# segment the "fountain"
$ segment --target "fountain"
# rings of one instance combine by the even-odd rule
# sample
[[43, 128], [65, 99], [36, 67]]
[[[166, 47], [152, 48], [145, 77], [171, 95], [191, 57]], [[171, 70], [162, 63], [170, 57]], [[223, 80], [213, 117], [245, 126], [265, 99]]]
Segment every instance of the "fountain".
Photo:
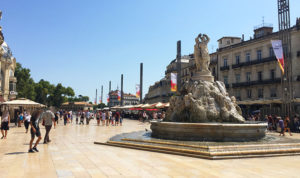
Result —
[[119, 134], [111, 138], [106, 142], [93, 142], [96, 144], [143, 150], [164, 153], [195, 157], [201, 158], [212, 159], [242, 158], [290, 155], [296, 155], [300, 154], [300, 140], [284, 137], [280, 137], [276, 134], [266, 134], [267, 123], [247, 122], [241, 115], [241, 110], [234, 97], [230, 97], [226, 91], [226, 88], [223, 82], [215, 81], [213, 77], [208, 69], [210, 58], [207, 47], [209, 40], [209, 36], [200, 34], [195, 38], [194, 54], [196, 63], [197, 71], [190, 81], [186, 82], [178, 93], [170, 99], [170, 108], [168, 109], [166, 119], [162, 122], [151, 122], [151, 131], [143, 131]]
[[170, 107], [167, 113], [166, 122], [152, 122], [151, 124], [152, 136], [157, 138], [181, 140], [216, 141], [242, 141], [257, 140], [264, 137], [267, 126], [265, 123], [246, 123], [244, 118], [241, 115], [241, 109], [237, 104], [234, 96], [230, 97], [226, 91], [226, 88], [223, 82], [219, 81], [214, 82], [214, 78], [209, 70], [210, 57], [207, 47], [210, 38], [204, 34], [199, 34], [195, 39], [194, 53], [197, 71], [190, 81], [185, 82], [182, 88], [177, 95], [171, 97], [170, 102]]

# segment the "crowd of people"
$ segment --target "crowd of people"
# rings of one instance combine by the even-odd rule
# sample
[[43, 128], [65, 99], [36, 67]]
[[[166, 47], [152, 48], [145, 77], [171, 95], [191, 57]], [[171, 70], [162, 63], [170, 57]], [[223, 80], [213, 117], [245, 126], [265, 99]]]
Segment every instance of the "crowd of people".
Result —
[[154, 111], [152, 112], [140, 111], [138, 115], [139, 120], [142, 122], [153, 120], [162, 121], [165, 119], [165, 111]]
[[284, 118], [281, 117], [276, 115], [266, 115], [265, 117], [265, 121], [267, 121], [268, 125], [268, 130], [271, 131], [279, 131], [280, 133], [280, 135], [284, 136], [286, 131], [288, 131], [291, 136], [291, 131], [299, 133], [300, 131], [300, 121], [299, 116], [295, 115], [293, 119], [292, 120], [287, 116]]

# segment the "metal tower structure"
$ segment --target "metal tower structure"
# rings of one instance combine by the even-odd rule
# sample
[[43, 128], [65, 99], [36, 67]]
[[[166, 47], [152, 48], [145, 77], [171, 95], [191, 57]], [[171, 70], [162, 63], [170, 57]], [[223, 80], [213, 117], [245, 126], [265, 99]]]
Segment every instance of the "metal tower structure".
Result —
[[289, 0], [278, 0], [278, 16], [279, 34], [279, 38], [282, 42], [283, 49], [284, 53], [284, 71], [285, 71], [281, 78], [282, 94], [282, 102], [283, 100], [282, 109], [282, 116], [287, 116], [291, 117], [293, 113], [293, 89], [292, 72], [291, 51], [291, 46], [290, 25], [290, 11]]

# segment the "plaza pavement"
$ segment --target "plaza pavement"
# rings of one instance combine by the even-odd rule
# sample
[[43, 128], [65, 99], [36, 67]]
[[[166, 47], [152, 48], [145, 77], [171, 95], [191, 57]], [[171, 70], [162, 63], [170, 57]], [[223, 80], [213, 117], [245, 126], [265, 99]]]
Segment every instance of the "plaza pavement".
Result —
[[[91, 177], [228, 177], [232, 178], [243, 177], [300, 177], [300, 156], [291, 156], [241, 159], [217, 160], [210, 160], [188, 157], [158, 153], [129, 149], [99, 145], [95, 145], [93, 141], [105, 141], [116, 134], [149, 129], [149, 123], [141, 123], [137, 121], [129, 120], [125, 120], [123, 127], [117, 126], [96, 126], [95, 119], [88, 125], [82, 125], [70, 124], [64, 127], [61, 120], [57, 127], [51, 131], [50, 136], [52, 142], [47, 145], [39, 144], [40, 153], [27, 153], [31, 133], [25, 134], [25, 128], [11, 128], [9, 132], [7, 140], [0, 140], [0, 178], [13, 177], [27, 177], [31, 178], [38, 177], [80, 177], [84, 178]], [[294, 134], [294, 137], [300, 138], [300, 134]], [[40, 132], [45, 133], [45, 129], [43, 127]]]

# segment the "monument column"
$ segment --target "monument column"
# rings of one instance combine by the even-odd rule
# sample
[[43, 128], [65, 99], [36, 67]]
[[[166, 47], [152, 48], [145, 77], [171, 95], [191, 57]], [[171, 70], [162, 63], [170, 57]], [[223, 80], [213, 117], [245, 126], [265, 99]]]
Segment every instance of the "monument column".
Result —
[[176, 62], [177, 74], [177, 91], [180, 91], [181, 87], [181, 82], [182, 84], [181, 79], [181, 41], [179, 41], [181, 40], [177, 41], [177, 53], [176, 58], [177, 64]]

